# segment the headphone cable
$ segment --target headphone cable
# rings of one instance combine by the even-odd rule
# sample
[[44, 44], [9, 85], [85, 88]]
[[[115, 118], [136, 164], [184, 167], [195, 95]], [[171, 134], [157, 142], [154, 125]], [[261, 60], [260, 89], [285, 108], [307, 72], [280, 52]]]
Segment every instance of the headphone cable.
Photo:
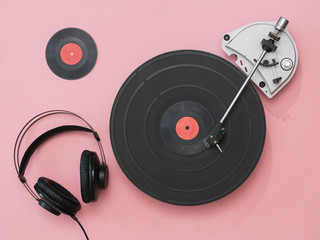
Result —
[[82, 230], [87, 240], [89, 240], [88, 236], [85, 230], [79, 221], [74, 215], [70, 215], [70, 217], [78, 223]]

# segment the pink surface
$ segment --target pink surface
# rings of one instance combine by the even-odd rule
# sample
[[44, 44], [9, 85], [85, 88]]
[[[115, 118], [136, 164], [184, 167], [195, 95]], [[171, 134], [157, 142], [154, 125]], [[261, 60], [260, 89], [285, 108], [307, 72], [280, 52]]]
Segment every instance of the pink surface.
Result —
[[[1, 83], [0, 106], [1, 112], [1, 160], [0, 239], [84, 239], [81, 229], [67, 216], [55, 217], [38, 206], [34, 199], [28, 194], [20, 183], [15, 172], [12, 158], [14, 141], [19, 131], [26, 121], [36, 114], [49, 109], [65, 109], [73, 111], [86, 118], [100, 134], [105, 150], [110, 171], [110, 184], [108, 189], [101, 194], [98, 203], [83, 205], [78, 217], [85, 227], [91, 239], [151, 239], [155, 240], [172, 239], [194, 240], [231, 239], [320, 239], [320, 165], [319, 150], [320, 82], [319, 78], [320, 4], [318, 0], [223, 1], [209, 0], [172, 0], [152, 1], [148, 0], [88, 1], [73, 0], [39, 1], [34, 0], [22, 1], [1, 1], [0, 9], [1, 39], [0, 75]], [[299, 49], [299, 64], [295, 77], [275, 98], [270, 100], [260, 94], [265, 110], [267, 126], [266, 142], [262, 156], [255, 170], [245, 183], [234, 192], [221, 200], [203, 206], [187, 207], [169, 205], [153, 199], [136, 188], [125, 176], [119, 167], [112, 152], [109, 135], [109, 118], [113, 101], [121, 85], [133, 70], [147, 60], [161, 53], [181, 49], [196, 49], [211, 52], [232, 61], [220, 49], [223, 34], [246, 24], [257, 21], [276, 21], [282, 15], [290, 20], [289, 29]], [[26, 175], [32, 187], [39, 176], [45, 176], [54, 179], [70, 190], [80, 201], [79, 156], [83, 149], [97, 150], [95, 142], [84, 133], [67, 133], [51, 139], [37, 151], [31, 161]], [[44, 57], [47, 42], [54, 33], [65, 27], [76, 27], [86, 30], [95, 39], [98, 50], [98, 59], [93, 71], [79, 81], [62, 80], [50, 71]], [[52, 120], [33, 129], [28, 136], [23, 148], [42, 131], [57, 125]], [[71, 117], [59, 118], [58, 123], [81, 123]]]

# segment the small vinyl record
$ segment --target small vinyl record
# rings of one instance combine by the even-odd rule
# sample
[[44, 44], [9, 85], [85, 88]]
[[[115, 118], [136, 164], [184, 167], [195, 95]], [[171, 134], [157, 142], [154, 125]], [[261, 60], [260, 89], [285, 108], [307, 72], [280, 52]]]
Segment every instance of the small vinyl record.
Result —
[[81, 78], [88, 74], [94, 67], [97, 59], [97, 48], [95, 43], [93, 39], [89, 34], [82, 30], [77, 28], [66, 28], [59, 31], [52, 36], [47, 45], [46, 50], [46, 57], [47, 63], [53, 73], [62, 78], [70, 80], [73, 80]]
[[264, 145], [266, 128], [264, 111], [259, 97], [253, 85], [249, 83], [224, 123], [225, 132], [224, 137], [219, 144], [223, 151], [222, 154], [217, 147], [206, 148], [203, 141], [210, 133], [221, 118], [245, 79], [244, 74], [232, 64], [218, 56], [206, 52], [189, 50], [182, 50], [162, 54], [148, 61], [135, 70], [124, 83], [117, 95], [112, 109], [110, 123], [110, 134], [113, 150], [118, 163], [125, 174], [131, 182], [144, 192], [157, 199], [167, 203], [179, 205], [196, 205], [203, 204], [217, 200], [232, 192], [244, 182], [254, 169], [260, 157]]

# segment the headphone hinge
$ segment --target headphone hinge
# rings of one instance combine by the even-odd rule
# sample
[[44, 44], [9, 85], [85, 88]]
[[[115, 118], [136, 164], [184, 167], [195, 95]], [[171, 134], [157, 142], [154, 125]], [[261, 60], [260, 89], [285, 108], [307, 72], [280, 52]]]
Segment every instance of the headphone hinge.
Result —
[[18, 176], [19, 180], [23, 183], [21, 184], [25, 184], [27, 181], [25, 177], [23, 175], [19, 174]]
[[93, 135], [95, 139], [96, 139], [99, 143], [101, 139], [100, 138], [97, 132], [95, 131], [93, 131]]

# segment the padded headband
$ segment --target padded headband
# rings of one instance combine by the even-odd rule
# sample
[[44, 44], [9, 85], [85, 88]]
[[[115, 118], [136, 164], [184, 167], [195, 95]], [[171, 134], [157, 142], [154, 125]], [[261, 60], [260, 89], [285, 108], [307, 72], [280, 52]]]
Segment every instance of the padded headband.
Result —
[[30, 159], [33, 154], [40, 145], [48, 139], [60, 133], [72, 131], [81, 131], [94, 133], [91, 129], [79, 126], [73, 125], [64, 125], [66, 126], [61, 126], [50, 130], [44, 133], [36, 139], [33, 142], [28, 148], [25, 152], [20, 165], [19, 170], [19, 174], [20, 176], [24, 176], [24, 174]]

